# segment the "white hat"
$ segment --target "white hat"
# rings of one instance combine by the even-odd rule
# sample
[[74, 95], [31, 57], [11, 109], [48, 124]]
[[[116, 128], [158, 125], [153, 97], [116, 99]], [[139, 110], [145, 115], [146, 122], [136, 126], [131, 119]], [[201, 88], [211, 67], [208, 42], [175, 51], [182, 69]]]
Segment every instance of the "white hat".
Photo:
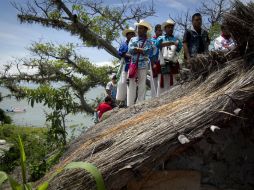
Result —
[[131, 27], [130, 27], [127, 29], [123, 30], [122, 35], [126, 37], [127, 33], [133, 32], [134, 33], [135, 33], [135, 29]]
[[143, 26], [149, 29], [148, 30], [148, 31], [152, 30], [152, 26], [147, 22], [143, 20], [140, 20], [140, 22], [133, 24], [136, 26]]
[[171, 19], [168, 19], [166, 22], [162, 23], [162, 27], [161, 25], [162, 30], [165, 30], [165, 27], [168, 25], [175, 25], [175, 21]]

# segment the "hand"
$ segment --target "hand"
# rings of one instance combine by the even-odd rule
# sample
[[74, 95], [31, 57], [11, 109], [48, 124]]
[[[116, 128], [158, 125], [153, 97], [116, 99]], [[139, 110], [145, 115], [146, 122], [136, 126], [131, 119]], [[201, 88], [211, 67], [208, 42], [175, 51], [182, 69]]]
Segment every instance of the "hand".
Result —
[[131, 55], [126, 53], [124, 57], [127, 58], [131, 58]]
[[224, 48], [229, 49], [229, 45], [226, 44], [225, 43]]
[[153, 71], [154, 70], [158, 69], [157, 68], [157, 65], [156, 64], [152, 64]]
[[143, 48], [136, 48], [133, 50], [137, 53], [139, 53], [143, 54]]
[[179, 40], [178, 40], [173, 44], [176, 46], [178, 46], [179, 42]]

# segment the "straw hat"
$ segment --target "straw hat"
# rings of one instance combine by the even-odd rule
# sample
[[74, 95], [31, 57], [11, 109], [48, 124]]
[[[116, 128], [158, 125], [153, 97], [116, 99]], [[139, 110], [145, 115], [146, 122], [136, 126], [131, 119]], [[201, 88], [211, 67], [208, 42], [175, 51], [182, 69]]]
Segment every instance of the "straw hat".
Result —
[[135, 29], [131, 27], [130, 27], [127, 29], [123, 30], [122, 35], [126, 37], [127, 33], [133, 32], [134, 33], [135, 33]]
[[168, 19], [166, 22], [162, 23], [162, 27], [161, 25], [162, 30], [165, 30], [165, 27], [168, 25], [175, 25], [175, 21], [171, 19]]
[[135, 23], [135, 26], [143, 26], [149, 29], [147, 30], [150, 31], [152, 30], [152, 26], [147, 22], [143, 20], [139, 20], [141, 21], [137, 23]]

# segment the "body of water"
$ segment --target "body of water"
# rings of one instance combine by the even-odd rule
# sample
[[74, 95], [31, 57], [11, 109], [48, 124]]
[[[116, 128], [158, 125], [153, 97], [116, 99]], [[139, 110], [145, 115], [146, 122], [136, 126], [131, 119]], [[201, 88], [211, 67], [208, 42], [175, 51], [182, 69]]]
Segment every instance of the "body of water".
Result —
[[[13, 108], [26, 109], [26, 111], [20, 113], [6, 112], [7, 115], [11, 116], [14, 124], [20, 126], [44, 127], [48, 126], [47, 125], [46, 120], [46, 113], [50, 113], [53, 111], [41, 103], [34, 103], [34, 107], [31, 107], [26, 99], [20, 100], [19, 101], [14, 97], [9, 98], [4, 98], [2, 102], [0, 102], [0, 108], [4, 110]], [[79, 113], [75, 115], [71, 114], [66, 117], [66, 124], [68, 127], [67, 131], [69, 135], [77, 135], [86, 128], [88, 128], [93, 125], [93, 116], [83, 113]], [[98, 97], [105, 96], [105, 89], [102, 87], [98, 87], [91, 89], [86, 95], [87, 100], [92, 100]], [[9, 94], [9, 90], [3, 87], [0, 87], [0, 91], [2, 94], [2, 96]], [[36, 86], [32, 84], [28, 84], [24, 85], [34, 89]], [[148, 91], [146, 95], [146, 99], [150, 99], [150, 91]]]
[[[45, 127], [46, 125], [46, 114], [44, 113], [50, 113], [52, 110], [45, 106], [41, 103], [36, 103], [35, 102], [34, 107], [31, 107], [26, 99], [18, 101], [16, 98], [12, 97], [10, 98], [6, 98], [1, 102], [0, 103], [0, 108], [4, 110], [15, 108], [26, 109], [26, 112], [16, 113], [10, 112], [6, 112], [12, 119], [14, 124], [17, 125], [22, 126]], [[70, 127], [68, 131], [75, 129], [77, 132], [82, 130], [93, 125], [93, 119], [91, 115], [88, 115], [84, 113], [79, 113], [74, 115], [72, 114], [68, 115], [67, 118], [66, 124]], [[99, 96], [102, 96], [104, 92], [104, 88], [102, 87], [97, 87], [93, 89], [92, 89], [87, 93], [86, 98], [91, 100]], [[9, 90], [3, 87], [0, 87], [0, 91], [2, 94], [2, 96], [9, 94]]]

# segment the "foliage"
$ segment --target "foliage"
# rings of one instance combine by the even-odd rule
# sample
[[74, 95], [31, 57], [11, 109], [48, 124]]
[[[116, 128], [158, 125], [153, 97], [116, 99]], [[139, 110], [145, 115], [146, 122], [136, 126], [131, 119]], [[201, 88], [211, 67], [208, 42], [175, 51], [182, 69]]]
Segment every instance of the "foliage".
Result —
[[47, 118], [46, 121], [50, 121], [51, 123], [51, 124], [48, 130], [47, 138], [49, 141], [56, 142], [61, 144], [66, 145], [66, 134], [65, 119], [65, 115], [63, 115], [61, 111], [54, 111], [50, 114], [47, 114]]
[[[86, 100], [84, 96], [90, 89], [99, 85], [105, 86], [109, 79], [108, 74], [111, 73], [111, 68], [106, 66], [100, 67], [91, 64], [88, 59], [82, 57], [75, 52], [75, 46], [71, 44], [55, 46], [53, 43], [35, 43], [29, 48], [34, 57], [20, 60], [19, 59], [17, 65], [12, 65], [19, 68], [20, 64], [28, 70], [33, 68], [34, 74], [20, 72], [16, 75], [12, 75], [7, 72], [11, 69], [11, 66], [6, 67], [5, 74], [1, 78], [5, 86], [13, 92], [16, 97], [21, 97], [22, 98], [27, 97], [31, 105], [33, 106], [34, 102], [43, 102], [45, 105], [54, 110], [65, 110], [67, 114], [71, 112], [73, 113], [83, 111], [89, 113], [93, 113], [93, 110]], [[24, 81], [39, 84], [39, 87], [35, 89], [24, 88], [19, 85], [21, 81]]]
[[5, 124], [11, 124], [12, 122], [12, 121], [11, 117], [5, 114], [4, 110], [0, 109], [0, 121]]
[[[26, 156], [24, 146], [20, 136], [18, 134], [18, 143], [20, 154], [20, 163], [22, 171], [22, 183], [20, 184], [10, 176], [9, 176], [4, 172], [0, 171], [0, 188], [6, 180], [8, 180], [11, 186], [12, 190], [33, 190], [32, 185], [32, 184], [27, 182], [26, 169]], [[102, 175], [101, 174], [99, 170], [92, 164], [85, 162], [73, 162], [66, 165], [64, 169], [83, 169], [85, 170], [93, 176], [96, 182], [97, 188], [99, 190], [105, 190], [105, 186]], [[49, 185], [49, 181], [48, 183], [47, 181], [37, 187], [36, 190], [47, 190]], [[51, 176], [50, 180], [57, 174], [61, 172], [62, 170], [61, 168], [60, 170]]]
[[100, 172], [94, 165], [87, 162], [72, 162], [66, 166], [65, 169], [83, 169], [90, 173], [94, 178], [96, 182], [97, 188], [97, 190], [104, 190], [106, 189], [105, 186], [103, 179], [103, 178]]
[[21, 137], [24, 141], [24, 145], [26, 149], [27, 147], [27, 155], [29, 162], [38, 158], [44, 155], [45, 149], [45, 139], [45, 134], [46, 130], [42, 128], [17, 127], [13, 125], [9, 125], [5, 124], [5, 125], [0, 126], [0, 139], [4, 139], [8, 142], [12, 144], [13, 144], [13, 146], [9, 152], [8, 151], [0, 164], [0, 170], [7, 171], [5, 172], [10, 172], [14, 167], [18, 165], [17, 160], [19, 156], [18, 142], [16, 138], [19, 133]]
[[[11, 186], [12, 190], [32, 190], [32, 184], [27, 182], [26, 169], [26, 157], [23, 143], [20, 136], [18, 136], [18, 144], [20, 152], [20, 163], [22, 171], [22, 183], [20, 184], [10, 176], [9, 176], [4, 172], [0, 171], [0, 188], [2, 184], [2, 183], [8, 179], [9, 182]], [[36, 189], [39, 190], [45, 190], [48, 188], [48, 184], [49, 183], [45, 182]]]
[[[33, 56], [30, 58], [23, 59], [18, 61], [17, 65], [13, 65], [19, 68], [20, 64], [28, 70], [33, 69], [34, 73], [26, 73], [19, 70], [19, 73], [12, 75], [8, 73], [12, 66], [10, 65], [6, 67], [5, 73], [1, 78], [5, 86], [18, 98], [26, 98], [32, 107], [36, 103], [42, 103], [53, 110], [52, 113], [47, 113], [47, 121], [51, 123], [48, 132], [48, 137], [64, 145], [66, 144], [66, 131], [65, 118], [69, 113], [85, 112], [92, 115], [94, 111], [94, 105], [89, 103], [85, 96], [90, 89], [99, 85], [105, 86], [109, 79], [108, 74], [113, 70], [109, 67], [99, 67], [90, 63], [88, 59], [84, 58], [76, 53], [75, 48], [76, 48], [73, 44], [61, 45], [57, 46], [51, 43], [33, 43], [29, 49]], [[39, 85], [37, 88], [31, 88], [20, 86], [21, 81], [31, 82]]]
[[209, 36], [211, 40], [211, 41], [215, 39], [216, 37], [220, 36], [221, 28], [221, 24], [217, 22], [218, 23], [214, 23], [213, 27], [212, 25], [211, 28], [209, 30]]
[[[4, 123], [5, 124], [11, 124], [12, 122], [12, 121], [11, 117], [5, 114], [4, 110], [0, 109], [0, 122]], [[0, 103], [3, 99], [2, 95], [0, 92]], [[0, 83], [1, 85], [1, 80]]]
[[17, 127], [13, 125], [4, 125], [0, 127], [0, 139], [4, 139], [8, 142], [14, 144], [10, 151], [6, 153], [0, 164], [0, 170], [10, 173], [15, 167], [19, 165], [18, 159], [19, 157], [19, 147], [18, 142], [16, 138], [18, 134], [20, 135], [23, 140], [24, 147], [26, 151], [27, 159], [30, 173], [31, 181], [39, 180], [52, 166], [58, 162], [59, 158], [63, 154], [63, 149], [55, 144], [54, 146], [47, 138], [47, 130], [44, 128], [22, 127]]
[[104, 48], [107, 52], [116, 57], [119, 57], [116, 48], [112, 45], [114, 41], [119, 40], [120, 32], [126, 28], [135, 21], [146, 18], [155, 14], [153, 2], [150, 5], [146, 3], [133, 4], [129, 1], [123, 1], [113, 6], [108, 5], [101, 1], [67, 1], [45, 1], [41, 2], [38, 0], [30, 0], [25, 4], [13, 3], [14, 7], [18, 10], [18, 17], [21, 23], [39, 23], [46, 27], [50, 27], [67, 31], [74, 35], [80, 36], [79, 37], [87, 47], [91, 47]]

